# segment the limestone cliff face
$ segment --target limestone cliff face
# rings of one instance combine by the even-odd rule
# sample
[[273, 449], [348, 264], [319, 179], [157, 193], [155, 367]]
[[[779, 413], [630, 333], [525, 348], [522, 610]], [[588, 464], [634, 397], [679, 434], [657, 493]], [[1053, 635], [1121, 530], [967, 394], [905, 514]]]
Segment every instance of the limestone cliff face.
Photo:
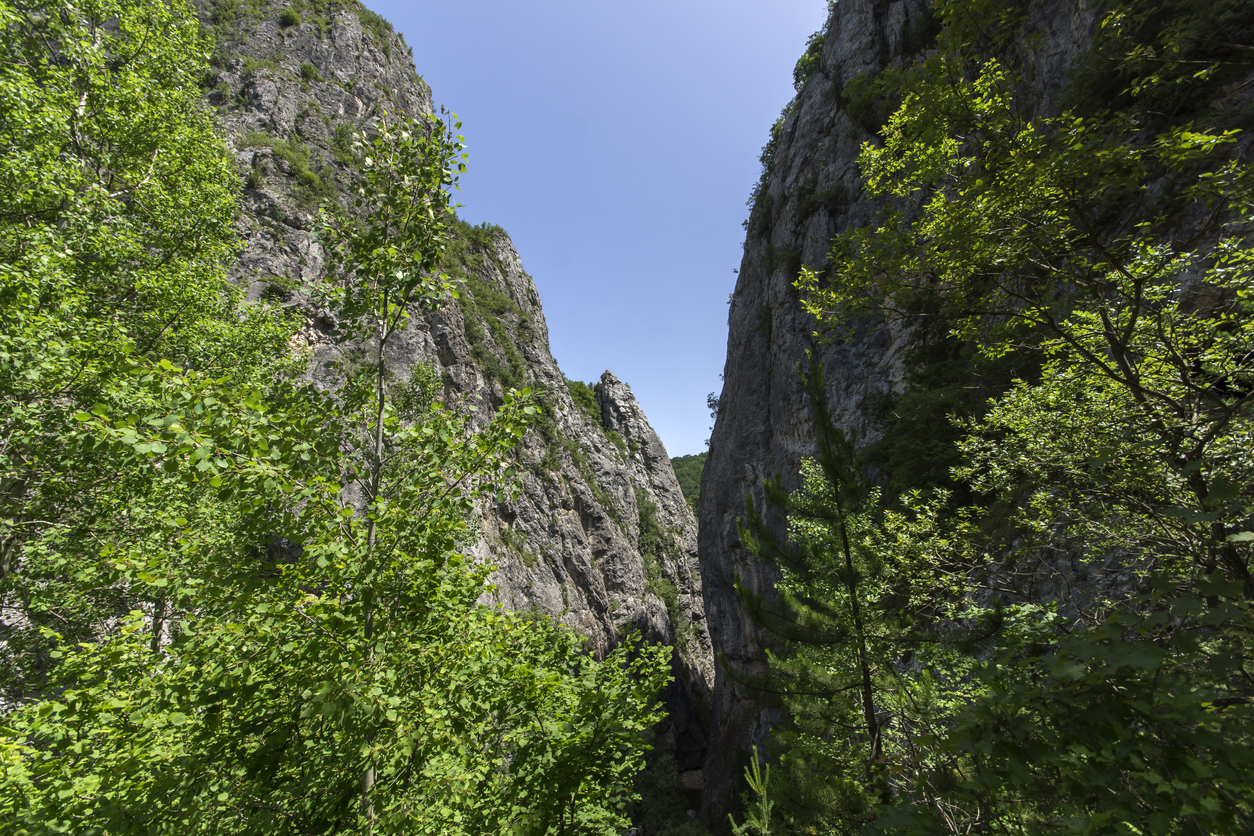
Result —
[[[780, 473], [789, 489], [795, 487], [800, 457], [814, 453], [812, 418], [796, 370], [807, 349], [815, 350], [824, 365], [829, 403], [834, 420], [866, 442], [876, 433], [865, 407], [868, 395], [901, 391], [905, 381], [903, 356], [910, 334], [879, 326], [849, 335], [840, 345], [817, 346], [811, 338], [815, 322], [801, 311], [793, 284], [800, 264], [823, 265], [832, 235], [848, 227], [870, 224], [877, 205], [862, 195], [857, 163], [859, 147], [873, 135], [847, 109], [842, 87], [860, 74], [877, 71], [925, 47], [934, 31], [925, 0], [840, 0], [828, 19], [820, 65], [807, 81], [781, 123], [772, 163], [749, 219], [744, 255], [730, 308], [728, 350], [720, 407], [702, 480], [700, 546], [706, 612], [716, 652], [721, 652], [733, 672], [760, 673], [766, 639], [748, 616], [733, 587], [737, 578], [755, 591], [769, 592], [775, 579], [770, 569], [749, 557], [738, 541], [736, 520], [743, 512], [746, 492], [761, 500], [761, 481]], [[761, 709], [721, 666], [716, 672], [709, 758], [706, 765], [703, 818], [715, 833], [723, 828], [749, 744], [759, 741], [776, 717]], [[1040, 35], [1023, 53], [1030, 98], [1047, 110], [1088, 41], [1092, 15], [1070, 3], [1042, 0], [1033, 4], [1025, 30]]]
[[[629, 628], [676, 647], [668, 735], [689, 785], [699, 777], [714, 667], [697, 562], [696, 520], [684, 500], [666, 452], [628, 387], [607, 371], [595, 387], [595, 407], [586, 396], [578, 405], [551, 354], [539, 296], [508, 236], [497, 227], [461, 227], [447, 271], [467, 281], [461, 299], [433, 312], [416, 312], [411, 327], [390, 342], [389, 360], [395, 375], [404, 380], [420, 362], [443, 379], [445, 398], [488, 418], [510, 385], [540, 390], [546, 417], [529, 431], [518, 449], [523, 474], [518, 498], [483, 508], [475, 558], [496, 565], [495, 591], [486, 597], [515, 609], [540, 609], [587, 636], [597, 654], [608, 650]], [[214, 72], [204, 80], [209, 102], [215, 106], [244, 180], [241, 253], [233, 274], [253, 299], [266, 298], [304, 311], [307, 322], [295, 341], [312, 352], [311, 374], [320, 375], [321, 362], [336, 350], [328, 339], [329, 315], [314, 308], [305, 289], [323, 273], [323, 255], [312, 233], [315, 206], [342, 188], [354, 163], [346, 145], [349, 135], [386, 111], [405, 116], [432, 112], [430, 89], [414, 71], [412, 50], [380, 19], [353, 3], [322, 5], [322, 15], [305, 20], [276, 3], [246, 17], [234, 5], [217, 0], [200, 4], [201, 19], [219, 35]]]

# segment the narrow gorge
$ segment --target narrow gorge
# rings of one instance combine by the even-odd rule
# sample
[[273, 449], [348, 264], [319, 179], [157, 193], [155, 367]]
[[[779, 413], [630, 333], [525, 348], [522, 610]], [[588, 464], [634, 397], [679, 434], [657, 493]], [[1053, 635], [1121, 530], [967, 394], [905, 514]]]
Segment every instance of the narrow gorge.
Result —
[[[819, 340], [794, 284], [802, 264], [822, 269], [835, 234], [873, 224], [885, 201], [866, 195], [858, 160], [862, 145], [875, 137], [887, 116], [885, 100], [866, 85], [887, 68], [900, 67], [930, 49], [942, 25], [925, 0], [858, 0], [832, 4], [828, 19], [798, 66], [797, 93], [772, 129], [746, 227], [744, 254], [729, 311], [725, 381], [701, 483], [700, 528], [684, 500], [665, 451], [625, 384], [607, 372], [593, 389], [566, 380], [551, 356], [538, 293], [503, 229], [462, 226], [450, 250], [448, 273], [467, 282], [461, 300], [425, 317], [395, 348], [391, 360], [400, 376], [424, 363], [442, 377], [446, 398], [479, 405], [485, 418], [510, 386], [532, 386], [544, 393], [545, 415], [520, 448], [525, 487], [518, 500], [485, 509], [476, 559], [497, 564], [495, 599], [514, 609], [538, 608], [588, 637], [604, 653], [627, 626], [676, 646], [668, 734], [692, 800], [702, 787], [700, 818], [713, 833], [725, 831], [727, 811], [737, 808], [750, 747], [761, 744], [780, 715], [754, 698], [739, 680], [765, 674], [769, 640], [747, 611], [734, 585], [769, 595], [777, 574], [744, 551], [736, 528], [748, 495], [761, 500], [762, 481], [779, 474], [795, 489], [800, 458], [815, 453], [815, 426], [797, 370], [808, 351], [816, 352], [825, 370], [832, 417], [864, 447], [890, 431], [880, 405], [911, 390], [911, 329], [874, 320], [835, 341]], [[423, 64], [383, 20], [363, 9], [344, 9], [310, 22], [230, 12], [232, 5], [204, 3], [201, 16], [219, 37], [218, 71], [205, 82], [245, 177], [244, 251], [234, 275], [254, 295], [305, 308], [309, 323], [301, 337], [319, 358], [327, 326], [300, 290], [320, 274], [320, 253], [310, 234], [315, 202], [335, 193], [349, 164], [345, 136], [385, 111], [430, 113], [431, 92], [409, 63]], [[1051, 115], [1088, 55], [1096, 13], [1063, 0], [1037, 0], [1027, 5], [1011, 53], [1036, 113]]]
[[[0, 0], [0, 832], [28, 835], [778, 836], [779, 834], [1225, 836], [1254, 832], [1254, 4], [1250, 0], [830, 0], [793, 71], [793, 96], [766, 135], [729, 297], [721, 392], [711, 392], [708, 451], [671, 458], [652, 383], [612, 367], [595, 381], [568, 378], [554, 357], [540, 286], [523, 265], [531, 229], [467, 223], [453, 203], [468, 156], [453, 109], [441, 107], [421, 73], [434, 61], [360, 0]], [[690, 266], [640, 245], [647, 259], [610, 267], [536, 203], [533, 211], [580, 267], [578, 279], [631, 295], [631, 314], [573, 295], [586, 321], [608, 333], [607, 316], [633, 324], [626, 356], [671, 362], [703, 333], [685, 296], [655, 289]], [[667, 189], [691, 188], [657, 172], [638, 178], [645, 212], [599, 180], [611, 144], [594, 146], [581, 185], [618, 201], [592, 220], [629, 240], [623, 217], [650, 214]], [[667, 155], [716, 155], [656, 128]], [[688, 253], [701, 248], [678, 221], [665, 231]], [[548, 298], [558, 353], [569, 322]], [[720, 100], [715, 78], [698, 74], [697, 91]], [[612, 94], [616, 115], [647, 121]]]

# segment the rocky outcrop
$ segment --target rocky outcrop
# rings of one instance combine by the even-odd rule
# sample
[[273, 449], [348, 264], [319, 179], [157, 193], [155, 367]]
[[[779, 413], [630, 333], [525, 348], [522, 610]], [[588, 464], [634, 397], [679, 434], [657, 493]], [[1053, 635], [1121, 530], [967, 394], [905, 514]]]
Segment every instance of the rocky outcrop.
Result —
[[[875, 393], [900, 392], [906, 383], [903, 357], [910, 335], [883, 323], [871, 323], [836, 344], [819, 344], [812, 338], [815, 322], [801, 310], [793, 284], [800, 264], [823, 265], [833, 235], [844, 228], [869, 224], [878, 205], [862, 195], [857, 164], [858, 151], [876, 126], [846, 98], [847, 83], [925, 48], [937, 29], [924, 0], [844, 0], [832, 7], [818, 64], [777, 126], [766, 172], [747, 225], [744, 255], [729, 312], [728, 352], [718, 414], [703, 475], [700, 506], [700, 548], [707, 617], [715, 649], [727, 663], [716, 671], [709, 757], [705, 769], [704, 821], [715, 832], [723, 831], [749, 745], [759, 742], [776, 716], [759, 706], [735, 678], [736, 673], [761, 674], [767, 637], [754, 625], [733, 588], [737, 580], [759, 593], [769, 593], [775, 579], [770, 569], [748, 556], [738, 541], [736, 520], [744, 511], [746, 493], [760, 500], [763, 479], [780, 474], [789, 488], [795, 487], [800, 458], [815, 451], [812, 419], [796, 370], [807, 349], [816, 351], [825, 369], [829, 405], [834, 419], [865, 442], [876, 436], [865, 402]], [[1092, 15], [1068, 3], [1045, 0], [1033, 3], [1024, 30], [1037, 35], [1022, 51], [1029, 96], [1047, 111], [1087, 43]]]
[[[544, 612], [586, 636], [594, 653], [604, 653], [629, 629], [674, 646], [675, 682], [667, 696], [671, 711], [663, 736], [671, 741], [687, 786], [699, 782], [714, 673], [697, 561], [696, 521], [676, 482], [667, 454], [627, 386], [608, 372], [577, 401], [551, 354], [539, 296], [507, 234], [498, 228], [459, 226], [445, 270], [466, 281], [461, 299], [435, 311], [415, 312], [411, 327], [390, 341], [389, 362], [397, 378], [406, 379], [420, 366], [443, 382], [445, 399], [487, 418], [511, 386], [540, 391], [545, 414], [527, 433], [517, 450], [523, 473], [517, 498], [483, 508], [474, 557], [498, 567], [487, 601]], [[246, 14], [238, 5], [217, 0], [199, 5], [202, 21], [219, 37], [213, 72], [203, 81], [244, 179], [240, 230], [244, 244], [233, 275], [253, 299], [265, 298], [306, 312], [306, 323], [295, 342], [313, 353], [312, 375], [331, 352], [327, 317], [312, 305], [305, 290], [323, 273], [323, 257], [313, 234], [315, 206], [339, 194], [355, 166], [347, 140], [386, 111], [405, 116], [431, 113], [430, 89], [414, 71], [412, 50], [380, 19], [354, 3], [307, 6], [270, 5]]]

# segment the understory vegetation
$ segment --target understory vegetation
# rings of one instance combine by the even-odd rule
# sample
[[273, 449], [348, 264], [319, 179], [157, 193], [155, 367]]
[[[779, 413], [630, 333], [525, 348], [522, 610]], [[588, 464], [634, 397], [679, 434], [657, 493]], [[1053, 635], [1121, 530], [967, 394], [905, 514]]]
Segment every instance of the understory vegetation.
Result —
[[[629, 637], [598, 662], [579, 637], [549, 620], [477, 604], [491, 578], [463, 554], [476, 537], [476, 505], [506, 499], [518, 488], [512, 452], [538, 411], [534, 393], [510, 387], [487, 425], [440, 401], [439, 378], [420, 365], [398, 374], [385, 355], [416, 314], [442, 305], [455, 286], [438, 272], [442, 262], [488, 257], [482, 246], [456, 249], [492, 233], [458, 226], [448, 200], [466, 158], [452, 119], [375, 120], [369, 133], [338, 138], [357, 164], [344, 210], [328, 201], [315, 224], [326, 256], [325, 276], [310, 292], [336, 323], [325, 371], [338, 385], [333, 393], [305, 381], [310, 356], [291, 347], [301, 319], [271, 304], [248, 305], [226, 276], [237, 250], [238, 175], [198, 89], [210, 48], [191, 9], [176, 0], [61, 0], [33, 5], [0, 1], [0, 179], [6, 199], [0, 227], [0, 819], [11, 834], [620, 834], [670, 673], [670, 650]], [[480, 322], [518, 315], [516, 306], [466, 270], [461, 287]], [[295, 170], [313, 175], [299, 146], [256, 136]], [[287, 27], [327, 7], [291, 3]]]
[[938, 0], [926, 50], [846, 88], [846, 98], [879, 135], [863, 146], [859, 162], [865, 193], [880, 209], [873, 223], [838, 233], [825, 265], [802, 268], [796, 286], [823, 339], [846, 339], [859, 328], [894, 327], [915, 335], [909, 388], [872, 404], [885, 436], [860, 452], [831, 419], [821, 365], [812, 358], [798, 369], [815, 423], [818, 453], [803, 461], [797, 490], [766, 482], [762, 495], [786, 530], [768, 524], [767, 508], [750, 500], [739, 531], [745, 548], [781, 571], [773, 596], [741, 589], [746, 608], [776, 639], [767, 674], [738, 676], [784, 717], [746, 773], [749, 788], [736, 834], [1242, 834], [1254, 831], [1254, 630], [1251, 549], [1254, 539], [1254, 185], [1248, 144], [1254, 8], [1238, 0], [1109, 0], [1098, 5], [1092, 48], [1051, 114], [1027, 96], [1025, 44], [1038, 43], [1028, 4]]

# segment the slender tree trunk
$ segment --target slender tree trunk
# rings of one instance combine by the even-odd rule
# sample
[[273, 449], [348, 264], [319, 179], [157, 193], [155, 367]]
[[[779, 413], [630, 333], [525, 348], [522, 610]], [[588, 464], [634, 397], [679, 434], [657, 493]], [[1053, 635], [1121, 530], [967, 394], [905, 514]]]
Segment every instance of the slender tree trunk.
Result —
[[167, 612], [167, 598], [163, 595], [158, 597], [153, 606], [152, 637], [150, 647], [154, 654], [160, 651], [162, 643], [164, 628]]
[[[374, 565], [377, 542], [377, 523], [374, 512], [381, 490], [384, 438], [384, 419], [386, 396], [384, 379], [386, 342], [389, 332], [387, 321], [387, 297], [384, 293], [380, 334], [376, 358], [376, 388], [375, 423], [366, 500], [367, 504], [367, 551], [366, 568], [367, 580], [363, 587], [363, 631], [367, 669], [371, 668], [374, 661], [375, 607], [373, 581], [368, 577], [377, 569]], [[362, 778], [362, 808], [368, 835], [374, 832], [375, 816], [372, 793], [376, 778], [376, 769], [373, 758], [374, 731], [367, 732], [367, 741], [371, 751]]]
[[845, 567], [845, 585], [850, 603], [850, 610], [855, 629], [857, 662], [859, 669], [863, 717], [871, 747], [870, 761], [875, 762], [881, 759], [880, 725], [877, 716], [866, 635], [866, 627], [861, 609], [847, 526], [847, 515], [841, 490], [842, 479], [841, 468], [837, 465], [838, 449], [845, 447], [843, 441], [833, 442], [832, 435], [839, 436], [826, 405], [822, 368], [812, 354], [806, 352], [810, 362], [809, 375], [798, 365], [798, 370], [815, 412], [815, 423], [819, 430], [820, 459], [824, 461], [824, 469], [829, 471], [829, 481], [833, 490], [839, 524]]
[[864, 720], [871, 745], [871, 760], [875, 762], [881, 759], [881, 742], [868, 654], [865, 628], [855, 579], [851, 548], [848, 536], [846, 518], [841, 497], [839, 485], [833, 484], [840, 526], [846, 573], [845, 584], [850, 601], [850, 607], [857, 638], [857, 654], [861, 683], [860, 688], [862, 697]]
[[25, 498], [28, 482], [24, 479], [0, 483], [0, 497], [8, 507], [3, 514], [12, 525], [11, 529], [13, 533], [4, 538], [0, 538], [0, 579], [6, 579], [12, 572], [12, 565], [20, 540], [19, 533], [21, 524], [30, 518], [26, 514], [21, 512], [21, 501]]

